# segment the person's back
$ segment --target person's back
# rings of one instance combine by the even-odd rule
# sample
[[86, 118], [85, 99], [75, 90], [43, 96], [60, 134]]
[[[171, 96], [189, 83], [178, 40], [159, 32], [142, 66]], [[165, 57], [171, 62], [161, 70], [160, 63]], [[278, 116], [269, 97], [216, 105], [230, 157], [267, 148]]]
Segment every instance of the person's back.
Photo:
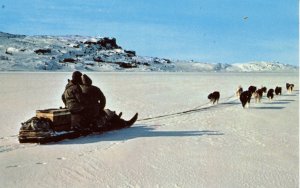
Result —
[[97, 87], [93, 85], [92, 86], [92, 81], [86, 74], [82, 75], [82, 82], [83, 84], [81, 86], [83, 94], [84, 94], [85, 100], [86, 113], [89, 119], [90, 118], [91, 120], [100, 116], [100, 111], [103, 111], [106, 104], [106, 99], [102, 91]]
[[83, 102], [82, 91], [79, 85], [74, 83], [71, 79], [66, 86], [65, 89], [65, 90], [62, 96], [62, 98], [66, 106], [70, 111], [71, 113], [75, 113], [81, 111], [83, 108]]
[[65, 88], [65, 90], [62, 96], [62, 99], [66, 107], [71, 113], [71, 127], [74, 129], [79, 129], [83, 127], [84, 127], [83, 118], [82, 113], [83, 115], [84, 107], [84, 99], [82, 91], [80, 86], [81, 82], [81, 75], [82, 75], [79, 71], [75, 71], [72, 76], [72, 80], [68, 81], [68, 83]]

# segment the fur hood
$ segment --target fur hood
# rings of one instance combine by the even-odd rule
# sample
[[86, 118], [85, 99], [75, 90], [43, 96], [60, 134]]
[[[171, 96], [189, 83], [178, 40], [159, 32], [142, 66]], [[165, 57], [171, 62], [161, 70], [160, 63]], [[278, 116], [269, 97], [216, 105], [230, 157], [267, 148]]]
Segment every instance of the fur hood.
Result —
[[88, 86], [92, 85], [92, 80], [85, 74], [84, 74], [81, 76], [83, 85], [88, 85]]

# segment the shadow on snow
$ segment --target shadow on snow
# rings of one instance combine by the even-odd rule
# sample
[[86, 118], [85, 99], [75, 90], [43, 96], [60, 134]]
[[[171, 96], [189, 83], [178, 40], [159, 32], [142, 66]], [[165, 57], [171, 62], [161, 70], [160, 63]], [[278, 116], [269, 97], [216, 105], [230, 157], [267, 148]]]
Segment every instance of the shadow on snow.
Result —
[[296, 100], [288, 99], [281, 99], [283, 100], [278, 100], [276, 101], [283, 102], [292, 102]]
[[135, 126], [130, 128], [114, 131], [109, 132], [101, 134], [90, 135], [88, 136], [82, 137], [72, 140], [68, 140], [62, 141], [58, 143], [50, 143], [51, 145], [54, 144], [83, 144], [99, 142], [108, 141], [125, 141], [137, 138], [162, 137], [182, 137], [203, 136], [205, 135], [212, 136], [224, 135], [225, 134], [218, 131], [202, 130], [204, 131], [159, 131], [154, 128], [154, 127], [142, 125], [137, 125]]
[[268, 102], [264, 102], [264, 104], [288, 104], [291, 102], [287, 101], [272, 101]]
[[286, 107], [278, 106], [280, 107], [276, 107], [266, 106], [268, 107], [264, 106], [266, 107], [250, 107], [253, 109], [277, 109], [278, 110], [283, 109]]

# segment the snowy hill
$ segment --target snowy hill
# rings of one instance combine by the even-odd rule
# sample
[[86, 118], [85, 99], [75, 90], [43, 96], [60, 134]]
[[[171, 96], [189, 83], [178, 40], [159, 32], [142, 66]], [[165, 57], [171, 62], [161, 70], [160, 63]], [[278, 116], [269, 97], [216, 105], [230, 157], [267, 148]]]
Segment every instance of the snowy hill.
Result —
[[255, 62], [239, 63], [232, 64], [212, 63], [190, 62], [189, 62], [178, 61], [174, 62], [176, 71], [195, 72], [295, 72], [299, 70], [299, 68], [295, 66], [287, 64], [283, 64], [278, 62], [271, 62], [259, 61]]
[[281, 71], [298, 71], [298, 67], [279, 63], [265, 62], [255, 62], [239, 64], [215, 64], [195, 62], [179, 61], [173, 61], [163, 58], [138, 56], [135, 51], [130, 50], [126, 50], [119, 46], [115, 38], [99, 37], [85, 37], [76, 35], [72, 36], [33, 36], [17, 35], [0, 32], [0, 71], [71, 71], [75, 70], [96, 71], [157, 71], [180, 72], [258, 72]]

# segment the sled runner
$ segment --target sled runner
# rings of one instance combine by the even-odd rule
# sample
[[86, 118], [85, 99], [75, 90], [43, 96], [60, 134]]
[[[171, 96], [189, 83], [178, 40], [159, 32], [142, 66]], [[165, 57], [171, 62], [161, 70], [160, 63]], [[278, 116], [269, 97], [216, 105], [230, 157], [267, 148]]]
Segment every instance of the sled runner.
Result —
[[86, 136], [92, 134], [100, 134], [106, 132], [130, 127], [134, 124], [138, 117], [137, 113], [128, 121], [123, 120], [120, 118], [122, 114], [116, 115], [115, 112], [108, 110], [109, 109], [104, 110], [105, 115], [102, 119], [105, 123], [100, 127], [92, 127], [87, 129], [81, 130], [71, 130], [71, 115], [68, 109], [54, 109], [37, 110], [35, 116], [23, 123], [20, 129], [18, 138], [20, 143], [38, 143], [43, 144], [51, 142], [57, 142], [66, 139], [72, 139], [77, 138], [81, 136]]

